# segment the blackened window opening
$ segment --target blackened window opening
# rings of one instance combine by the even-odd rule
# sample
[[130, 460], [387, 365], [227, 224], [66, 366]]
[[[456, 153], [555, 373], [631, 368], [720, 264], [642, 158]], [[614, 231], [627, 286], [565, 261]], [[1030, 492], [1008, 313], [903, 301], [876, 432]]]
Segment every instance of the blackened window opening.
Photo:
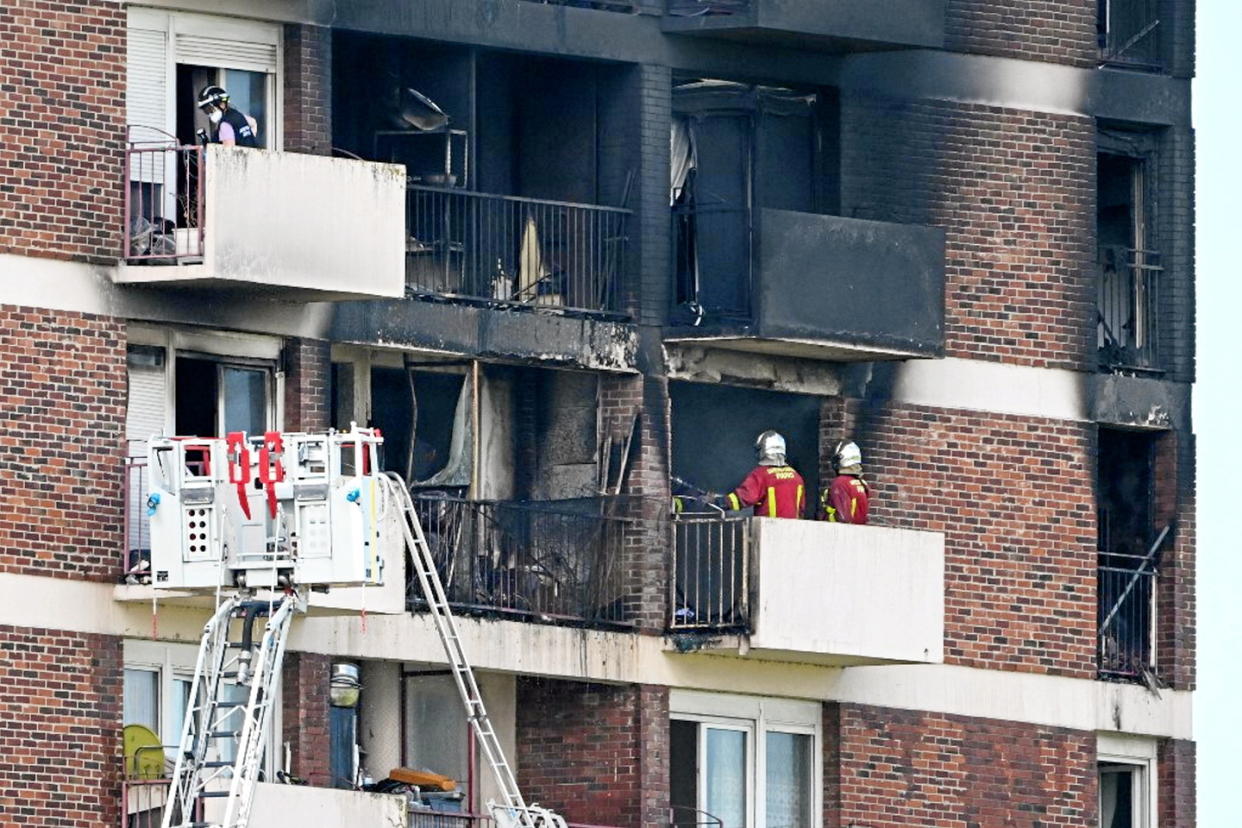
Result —
[[1102, 153], [1098, 155], [1097, 232], [1098, 253], [1097, 310], [1097, 343], [1101, 368], [1107, 370], [1150, 372], [1159, 370], [1159, 323], [1162, 270], [1160, 252], [1156, 250], [1148, 159], [1144, 157]]

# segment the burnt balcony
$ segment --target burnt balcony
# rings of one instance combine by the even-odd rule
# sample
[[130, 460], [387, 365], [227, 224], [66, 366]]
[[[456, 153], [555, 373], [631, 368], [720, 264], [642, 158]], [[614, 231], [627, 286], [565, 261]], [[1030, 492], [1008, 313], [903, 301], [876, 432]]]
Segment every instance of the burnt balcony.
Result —
[[674, 562], [668, 628], [677, 648], [737, 653], [742, 641], [750, 657], [838, 665], [898, 663], [939, 663], [943, 656], [944, 604], [943, 534], [873, 526], [859, 526], [800, 520], [685, 514], [674, 520]]
[[[624, 538], [642, 529], [639, 520], [627, 516], [631, 507], [627, 498], [609, 497], [530, 502], [465, 500], [437, 493], [415, 494], [415, 503], [450, 604], [456, 613], [605, 628], [626, 628], [632, 625], [627, 613], [627, 595], [622, 558]], [[415, 612], [426, 607], [416, 580], [409, 579], [409, 608]]]
[[1158, 375], [1162, 373], [1159, 356], [1160, 302], [1162, 268], [1160, 254], [1156, 251], [1133, 249], [1121, 246], [1106, 245], [1100, 247], [1097, 307], [1097, 341], [1100, 370], [1141, 375]]
[[1164, 66], [1164, 46], [1165, 29], [1160, 20], [1161, 0], [1113, 0], [1099, 3], [1097, 27], [1101, 63], [1116, 67], [1160, 72]]
[[753, 352], [847, 361], [941, 356], [944, 345], [944, 235], [941, 229], [768, 208], [756, 209], [705, 204], [675, 207], [673, 220], [676, 245], [676, 292], [678, 301], [665, 334], [666, 341]]
[[449, 298], [506, 307], [527, 307], [606, 317], [621, 316], [620, 281], [626, 265], [628, 209], [509, 196], [413, 184], [408, 187], [406, 262], [406, 284], [409, 295]]
[[900, 48], [943, 48], [944, 42], [945, 0], [668, 0], [663, 29], [669, 33], [714, 37], [763, 44], [778, 44], [836, 52]]
[[230, 288], [294, 299], [347, 299], [401, 296], [404, 288], [401, 217], [406, 175], [398, 165], [217, 145], [185, 146], [169, 141], [131, 141], [126, 153], [125, 221], [115, 283], [135, 285]]

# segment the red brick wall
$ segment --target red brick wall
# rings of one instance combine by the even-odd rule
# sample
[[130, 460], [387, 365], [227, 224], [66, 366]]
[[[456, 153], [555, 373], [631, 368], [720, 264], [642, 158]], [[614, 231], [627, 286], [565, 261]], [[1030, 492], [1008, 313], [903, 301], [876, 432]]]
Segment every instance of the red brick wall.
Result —
[[329, 342], [323, 340], [301, 339], [288, 339], [284, 345], [285, 389], [285, 431], [323, 432], [329, 428], [331, 415], [329, 389], [331, 367]]
[[1158, 805], [1159, 811], [1158, 824], [1163, 828], [1193, 828], [1196, 824], [1196, 759], [1194, 742], [1183, 740], [1163, 740], [1158, 749]]
[[1096, 370], [1094, 211], [1095, 125], [1090, 118], [1036, 113], [940, 101], [911, 102], [843, 94], [841, 140], [842, 214], [865, 219], [939, 226], [946, 230], [946, 355], [1047, 367]]
[[1193, 435], [1169, 431], [1157, 440], [1154, 463], [1156, 531], [1171, 523], [1174, 528], [1160, 555], [1157, 586], [1156, 662], [1159, 676], [1177, 690], [1192, 690], [1195, 686], [1196, 621], [1195, 526], [1195, 464]]
[[321, 654], [288, 652], [285, 657], [282, 670], [282, 743], [288, 743], [291, 751], [291, 767], [285, 769], [314, 786], [329, 786], [331, 782], [330, 755], [329, 707], [330, 657]]
[[1079, 423], [886, 403], [869, 406], [852, 401], [824, 419], [821, 443], [830, 446], [847, 435], [859, 442], [872, 491], [871, 516], [872, 523], [945, 533], [945, 659], [947, 663], [1084, 677], [1095, 676], [1096, 594], [1096, 529], [1094, 495], [1094, 428]]
[[667, 380], [663, 378], [609, 375], [600, 377], [600, 411], [601, 437], [610, 434], [615, 442], [629, 434], [636, 413], [640, 415], [639, 426], [633, 442], [623, 493], [631, 498], [631, 516], [640, 520], [625, 528], [624, 555], [625, 615], [644, 631], [663, 631], [666, 622], [669, 541], [667, 517], [670, 508], [668, 447], [669, 419]]
[[0, 571], [111, 581], [119, 571], [122, 542], [122, 506], [123, 444], [126, 392], [124, 322], [108, 317], [0, 305]]
[[283, 148], [288, 151], [327, 155], [331, 153], [331, 100], [332, 96], [331, 75], [331, 28], [297, 24], [287, 24], [284, 28], [284, 62], [285, 76], [283, 102], [284, 130]]
[[123, 145], [125, 134], [125, 9], [120, 3], [13, 0], [0, 5], [0, 43], [4, 43], [0, 66], [0, 89], [4, 89], [4, 102], [0, 109], [0, 252], [102, 261], [114, 260], [119, 252], [123, 190]]
[[629, 685], [602, 685], [519, 677], [517, 685], [517, 710], [516, 733], [518, 780], [526, 800], [553, 808], [571, 822], [616, 826], [663, 826], [667, 824], [668, 790], [668, 696], [666, 688]]
[[951, 50], [1068, 64], [1085, 67], [1093, 66], [1097, 56], [1096, 25], [1096, 0], [1023, 0], [1019, 2], [998, 2], [994, 0], [949, 0], [946, 4], [946, 47]]
[[1026, 828], [1095, 825], [1098, 810], [1095, 734], [1020, 723], [864, 706], [828, 704], [824, 719], [825, 828], [927, 825], [972, 827], [1019, 826]]
[[0, 657], [4, 686], [0, 699], [0, 818], [4, 825], [70, 826], [118, 824], [121, 758], [122, 674], [121, 640], [117, 637], [53, 630], [0, 626]]

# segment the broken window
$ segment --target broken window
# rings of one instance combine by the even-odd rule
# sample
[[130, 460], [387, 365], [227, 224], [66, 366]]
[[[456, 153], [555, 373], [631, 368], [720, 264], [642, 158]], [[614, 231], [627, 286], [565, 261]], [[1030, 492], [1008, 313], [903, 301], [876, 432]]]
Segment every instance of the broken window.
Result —
[[1097, 338], [1101, 368], [1124, 370], [1154, 370], [1158, 368], [1158, 320], [1161, 267], [1159, 253], [1155, 248], [1148, 157], [1100, 152], [1098, 156], [1097, 234], [1098, 252]]
[[1154, 69], [1160, 68], [1163, 61], [1162, 43], [1163, 31], [1159, 15], [1161, 0], [1097, 0], [1097, 30], [1101, 57], [1105, 62]]
[[403, 367], [376, 363], [370, 370], [372, 424], [384, 434], [383, 467], [418, 485], [464, 489], [471, 484], [471, 440], [473, 396], [467, 379], [469, 367], [460, 365], [407, 362]]
[[1157, 482], [1153, 471], [1157, 436], [1146, 432], [1099, 428], [1097, 487], [1097, 509], [1099, 670], [1102, 676], [1127, 680], [1146, 680], [1154, 671], [1155, 586], [1161, 545], [1167, 536], [1167, 527], [1155, 527], [1153, 514], [1157, 485], [1169, 485], [1169, 481]]
[[828, 157], [835, 120], [823, 94], [716, 80], [695, 80], [675, 85], [673, 93], [671, 205], [673, 209], [676, 250], [675, 303], [689, 313], [688, 321], [696, 323], [705, 317], [749, 319], [751, 311], [751, 283], [756, 229], [762, 207], [805, 212], [833, 209], [832, 159]]

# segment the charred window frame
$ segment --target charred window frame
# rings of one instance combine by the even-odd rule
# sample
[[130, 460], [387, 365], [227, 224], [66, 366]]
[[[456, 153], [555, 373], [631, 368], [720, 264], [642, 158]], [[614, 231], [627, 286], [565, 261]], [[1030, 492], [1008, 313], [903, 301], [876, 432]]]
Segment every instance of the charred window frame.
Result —
[[1101, 126], [1097, 138], [1096, 235], [1097, 297], [1096, 329], [1100, 371], [1158, 375], [1165, 370], [1166, 347], [1161, 341], [1169, 323], [1168, 280], [1161, 248], [1163, 235], [1161, 206], [1164, 188], [1161, 181], [1160, 133]]

